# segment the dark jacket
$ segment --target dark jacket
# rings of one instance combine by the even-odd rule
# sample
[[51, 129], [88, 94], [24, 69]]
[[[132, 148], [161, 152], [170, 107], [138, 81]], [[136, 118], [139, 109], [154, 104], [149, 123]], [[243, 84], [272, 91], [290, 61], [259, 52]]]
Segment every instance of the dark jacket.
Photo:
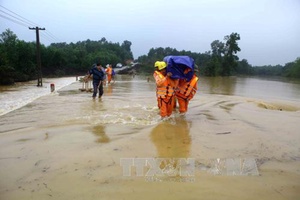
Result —
[[97, 68], [98, 67], [93, 67], [93, 68], [89, 70], [89, 74], [92, 74], [93, 76], [93, 81], [102, 81], [104, 77], [105, 74], [104, 73], [100, 68], [100, 72]]

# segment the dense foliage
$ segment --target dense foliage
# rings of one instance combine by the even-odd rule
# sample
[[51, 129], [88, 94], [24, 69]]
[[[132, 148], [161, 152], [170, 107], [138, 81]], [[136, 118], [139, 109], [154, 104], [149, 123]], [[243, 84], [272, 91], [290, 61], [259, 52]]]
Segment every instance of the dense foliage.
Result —
[[[147, 55], [140, 56], [137, 60], [139, 63], [137, 71], [141, 73], [153, 73], [153, 63], [158, 60], [162, 60], [166, 55], [186, 55], [192, 57], [199, 68], [201, 75], [208, 76], [252, 75], [277, 76], [283, 76], [300, 78], [300, 58], [293, 62], [288, 63], [283, 66], [279, 65], [273, 66], [252, 66], [244, 59], [240, 61], [236, 54], [241, 50], [238, 45], [240, 38], [239, 33], [233, 33], [224, 37], [224, 41], [215, 40], [211, 44], [211, 50], [204, 53], [199, 53], [188, 51], [179, 51], [170, 47], [164, 48], [151, 48]], [[87, 40], [74, 43], [53, 43], [47, 47], [41, 44], [41, 52], [42, 72], [43, 76], [57, 76], [80, 75], [85, 74], [92, 64], [100, 61], [103, 65], [110, 64], [114, 66], [118, 63], [127, 64], [134, 59], [131, 50], [131, 42], [126, 40], [122, 44], [109, 42], [104, 37], [98, 41]], [[17, 81], [25, 81], [32, 80], [37, 78], [36, 56], [36, 44], [33, 42], [26, 42], [19, 40], [15, 34], [8, 29], [0, 35], [0, 84], [11, 84]]]
[[[62, 43], [53, 43], [47, 47], [43, 45], [40, 46], [41, 51], [42, 73], [45, 77], [54, 76], [81, 75], [86, 73], [94, 63], [99, 62], [103, 65], [110, 64], [115, 65], [118, 63], [126, 64], [126, 62], [132, 60], [133, 56], [131, 50], [131, 42], [126, 40], [122, 44], [109, 42], [103, 37], [100, 41], [94, 41], [88, 40], [70, 44]], [[25, 81], [32, 80], [37, 78], [36, 51], [36, 44], [33, 42], [30, 43], [19, 40], [15, 34], [8, 29], [0, 35], [0, 84], [10, 84], [17, 81]]]

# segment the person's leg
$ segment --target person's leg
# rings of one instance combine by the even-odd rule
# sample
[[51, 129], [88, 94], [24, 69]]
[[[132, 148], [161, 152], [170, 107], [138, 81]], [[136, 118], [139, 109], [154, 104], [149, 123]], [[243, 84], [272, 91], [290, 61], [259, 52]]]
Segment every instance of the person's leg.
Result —
[[93, 97], [94, 99], [97, 95], [98, 89], [99, 81], [93, 81]]
[[189, 100], [186, 100], [185, 103], [185, 112], [189, 111], [188, 110], [188, 108]]
[[160, 114], [162, 118], [167, 117], [167, 103], [162, 99], [160, 99]]
[[101, 98], [104, 92], [103, 89], [103, 82], [101, 82], [99, 86], [99, 98]]
[[184, 99], [179, 97], [180, 98], [177, 98], [179, 106], [179, 112], [181, 113], [185, 113], [187, 111], [187, 107], [186, 102], [188, 102]]
[[173, 97], [173, 110], [176, 110], [177, 104], [177, 98], [175, 94]]
[[174, 102], [175, 98], [174, 97], [170, 97], [172, 98], [168, 99], [167, 104], [167, 116], [171, 116], [172, 113], [174, 109]]

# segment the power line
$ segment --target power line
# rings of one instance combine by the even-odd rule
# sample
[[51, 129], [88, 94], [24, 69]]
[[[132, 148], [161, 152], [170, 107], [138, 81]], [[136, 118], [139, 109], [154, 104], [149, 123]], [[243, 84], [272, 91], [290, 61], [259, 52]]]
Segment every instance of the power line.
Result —
[[1, 7], [10, 12], [17, 16], [18, 16], [26, 21], [28, 22], [26, 23], [30, 22], [28, 23], [31, 24], [34, 26], [39, 26], [37, 24], [29, 20], [14, 12], [8, 9], [1, 5], [0, 6]]
[[51, 37], [56, 40], [61, 41], [61, 39], [57, 38], [57, 37], [47, 30], [45, 33], [47, 34]]
[[[0, 10], [0, 12], [4, 13], [5, 15], [0, 14], [0, 18], [1, 17], [8, 20], [13, 22], [19, 25], [26, 27], [33, 26], [33, 27], [37, 27], [39, 26], [35, 23], [29, 20], [14, 12], [8, 9], [1, 5], [0, 6], [1, 7], [10, 12], [11, 13], [5, 12], [7, 11]], [[42, 37], [43, 35], [47, 41], [52, 42], [49, 40], [57, 41], [61, 41], [57, 37], [48, 31], [45, 31], [45, 33], [42, 33]], [[19, 17], [16, 17], [17, 16]]]
[[0, 17], [4, 18], [11, 21], [15, 23], [23, 26], [27, 27], [29, 26], [23, 23], [10, 18], [2, 15], [0, 13]]
[[53, 41], [53, 38], [49, 37], [46, 33], [45, 35], [46, 32], [41, 32], [41, 36], [48, 41], [48, 42], [53, 43], [54, 39]]
[[2, 10], [0, 10], [0, 12], [1, 12], [14, 18], [24, 23], [28, 24], [28, 26], [31, 26], [31, 24], [30, 24], [24, 20], [23, 20], [12, 15]]
[[[0, 17], [4, 18], [13, 22], [20, 25], [25, 27], [27, 28], [28, 26], [29, 25], [24, 23], [28, 23], [26, 21], [16, 18], [17, 20], [10, 18], [11, 17], [4, 16], [0, 14]], [[48, 35], [44, 35], [46, 40], [50, 42], [54, 42], [53, 41], [53, 38], [52, 41], [49, 41], [52, 39], [48, 39], [51, 38], [46, 36]], [[15, 17], [11, 15], [8, 13], [4, 12], [6, 14], [11, 16], [15, 18]], [[3, 12], [3, 11], [0, 10], [0, 12]], [[18, 20], [22, 20], [20, 21], [16, 21]]]

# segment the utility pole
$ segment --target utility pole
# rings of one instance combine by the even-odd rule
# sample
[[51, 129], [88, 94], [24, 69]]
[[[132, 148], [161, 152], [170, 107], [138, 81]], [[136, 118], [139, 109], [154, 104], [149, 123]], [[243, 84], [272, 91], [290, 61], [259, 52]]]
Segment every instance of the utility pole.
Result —
[[38, 28], [40, 27], [31, 28], [29, 27], [30, 30], [36, 30], [36, 45], [37, 53], [36, 51], [37, 65], [37, 72], [38, 80], [37, 85], [38, 87], [42, 86], [42, 74], [41, 63], [40, 48], [39, 31], [40, 30], [45, 30], [45, 28]]

